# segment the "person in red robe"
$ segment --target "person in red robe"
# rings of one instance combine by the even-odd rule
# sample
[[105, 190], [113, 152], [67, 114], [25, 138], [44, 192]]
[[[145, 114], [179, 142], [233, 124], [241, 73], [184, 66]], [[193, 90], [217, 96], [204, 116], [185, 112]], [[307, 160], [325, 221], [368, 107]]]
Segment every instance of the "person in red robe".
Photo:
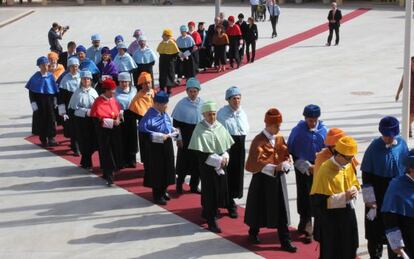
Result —
[[100, 161], [104, 176], [109, 188], [113, 183], [113, 173], [121, 168], [122, 149], [121, 144], [121, 133], [119, 125], [121, 124], [120, 113], [121, 108], [114, 96], [115, 94], [116, 84], [114, 80], [108, 78], [102, 82], [102, 88], [103, 92], [102, 95], [97, 98], [92, 106], [90, 116], [94, 119], [98, 140]]
[[194, 21], [190, 21], [189, 23], [188, 21], [188, 26], [189, 30], [188, 33], [193, 39], [195, 43], [196, 49], [192, 51], [193, 60], [195, 71], [198, 72], [199, 70], [199, 62], [200, 64], [199, 57], [199, 51], [201, 47], [202, 43], [202, 40], [200, 35], [196, 29], [196, 25]]
[[229, 24], [228, 28], [226, 30], [226, 34], [228, 35], [229, 41], [229, 47], [228, 56], [231, 68], [233, 68], [234, 61], [236, 62], [237, 68], [239, 68], [241, 61], [239, 50], [240, 43], [244, 44], [243, 43], [242, 35], [241, 30], [238, 24], [235, 23], [235, 19], [234, 16], [229, 16], [228, 20]]

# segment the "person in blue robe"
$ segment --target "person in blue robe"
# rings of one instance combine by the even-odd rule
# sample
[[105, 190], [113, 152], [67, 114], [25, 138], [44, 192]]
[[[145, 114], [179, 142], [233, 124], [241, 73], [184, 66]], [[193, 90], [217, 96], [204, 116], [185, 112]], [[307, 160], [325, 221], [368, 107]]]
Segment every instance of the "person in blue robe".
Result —
[[64, 130], [63, 131], [65, 137], [70, 139], [70, 146], [75, 156], [79, 156], [79, 150], [78, 143], [76, 139], [76, 133], [74, 123], [73, 115], [68, 110], [68, 105], [73, 93], [80, 87], [81, 78], [78, 70], [79, 64], [79, 60], [76, 58], [70, 58], [68, 61], [68, 72], [64, 75], [59, 84], [58, 103], [58, 115], [62, 118]]
[[79, 68], [79, 70], [87, 70], [91, 72], [93, 76], [92, 85], [94, 88], [99, 81], [100, 77], [100, 71], [94, 62], [86, 57], [86, 49], [83, 45], [79, 45], [76, 49], [76, 53], [80, 63]]
[[122, 137], [123, 159], [122, 157], [123, 166], [129, 168], [136, 168], [136, 155], [138, 151], [137, 129], [137, 119], [134, 113], [129, 110], [130, 103], [135, 96], [137, 92], [136, 88], [131, 82], [131, 74], [127, 72], [123, 72], [118, 75], [119, 85], [116, 90], [115, 97], [121, 107], [121, 111], [123, 123], [120, 124], [120, 126]]
[[[144, 134], [143, 140], [146, 142], [144, 146], [146, 148], [145, 153], [152, 159], [147, 159], [144, 162], [145, 173], [144, 178], [144, 186], [152, 188], [153, 197], [154, 203], [165, 206], [170, 198], [167, 192], [167, 187], [175, 183], [174, 153], [172, 140], [177, 138], [178, 132], [173, 126], [170, 116], [166, 112], [169, 99], [168, 94], [162, 91], [155, 95], [154, 100], [154, 104], [139, 122], [139, 132]], [[162, 158], [162, 163], [161, 161], [157, 158]]]
[[191, 54], [195, 48], [195, 44], [194, 40], [191, 35], [188, 34], [188, 28], [186, 25], [182, 25], [180, 28], [181, 35], [177, 38], [176, 42], [178, 47], [180, 51], [178, 60], [177, 65], [177, 73], [179, 81], [183, 77], [187, 78], [195, 77], [196, 73], [196, 68], [194, 64], [193, 57]]
[[98, 64], [101, 60], [101, 51], [102, 47], [100, 45], [101, 40], [101, 36], [99, 34], [95, 34], [91, 36], [92, 46], [87, 49], [86, 52], [86, 57], [91, 60], [96, 64]]
[[115, 45], [110, 51], [112, 61], [118, 53], [117, 45], [124, 42], [124, 39], [122, 35], [117, 35], [114, 40], [115, 44]]
[[383, 220], [388, 241], [395, 255], [402, 256], [404, 252], [409, 258], [414, 258], [414, 149], [411, 149], [407, 157], [405, 164], [407, 168], [406, 174], [395, 178], [391, 181], [385, 195], [381, 211], [383, 215]]
[[131, 73], [133, 69], [137, 68], [137, 66], [135, 62], [128, 52], [127, 51], [127, 46], [123, 43], [121, 43], [117, 45], [118, 53], [114, 59], [114, 62], [118, 72], [129, 72]]
[[57, 145], [55, 140], [56, 132], [56, 127], [55, 107], [57, 102], [56, 98], [59, 91], [53, 75], [48, 70], [48, 66], [49, 62], [47, 58], [43, 56], [38, 58], [36, 63], [40, 70], [33, 75], [26, 84], [25, 88], [29, 90], [29, 98], [33, 112], [32, 121], [32, 133], [39, 136], [42, 146], [46, 147], [48, 146], [52, 147]]
[[[383, 117], [379, 124], [380, 137], [373, 140], [365, 152], [361, 165], [362, 179], [364, 186], [372, 185], [375, 195], [376, 203], [365, 204], [365, 215], [367, 216], [371, 209], [376, 210], [376, 217], [372, 219], [365, 218], [365, 237], [368, 242], [368, 251], [371, 258], [381, 258], [382, 254], [383, 246], [386, 242], [384, 226], [382, 216], [380, 209], [382, 205], [385, 193], [391, 180], [395, 177], [403, 175], [406, 169], [404, 162], [409, 151], [406, 143], [399, 135], [400, 131], [398, 118], [390, 116]], [[394, 254], [388, 245], [388, 254], [391, 259]]]
[[68, 109], [70, 116], [70, 120], [74, 122], [75, 134], [77, 143], [78, 143], [81, 156], [80, 164], [82, 168], [90, 170], [92, 169], [92, 154], [96, 151], [98, 146], [97, 141], [97, 135], [95, 129], [93, 120], [90, 116], [90, 111], [94, 101], [98, 98], [98, 94], [95, 89], [91, 87], [92, 73], [86, 70], [82, 70], [79, 75], [81, 81], [80, 86], [74, 92], [71, 97], [68, 105]]
[[139, 76], [142, 72], [146, 72], [150, 74], [152, 78], [154, 78], [153, 73], [153, 67], [158, 58], [154, 51], [147, 45], [147, 41], [146, 36], [142, 35], [138, 38], [138, 42], [139, 46], [138, 49], [134, 52], [133, 57], [133, 58], [137, 65], [137, 67], [133, 72], [134, 83], [138, 81]]
[[176, 190], [178, 194], [183, 194], [183, 185], [186, 175], [191, 175], [190, 184], [190, 192], [199, 194], [200, 192], [199, 186], [200, 180], [200, 174], [198, 166], [196, 152], [193, 150], [189, 150], [188, 147], [190, 140], [197, 123], [203, 119], [201, 112], [203, 101], [198, 95], [201, 88], [200, 82], [195, 78], [189, 78], [186, 83], [186, 88], [187, 96], [180, 100], [176, 105], [172, 113], [173, 123], [174, 127], [179, 129], [183, 140], [179, 142], [179, 146], [177, 151], [176, 168], [177, 179]]
[[312, 240], [312, 221], [310, 195], [313, 177], [310, 170], [299, 170], [298, 166], [296, 166], [300, 162], [310, 165], [314, 164], [317, 152], [321, 151], [325, 147], [324, 142], [328, 130], [323, 121], [319, 120], [321, 113], [320, 107], [311, 103], [305, 107], [303, 112], [304, 120], [301, 120], [292, 130], [287, 143], [289, 151], [295, 161], [295, 171], [297, 195], [297, 209], [300, 216], [300, 221], [298, 226], [298, 230], [300, 233], [305, 235], [304, 242], [309, 244]]
[[236, 202], [233, 200], [243, 198], [244, 182], [244, 175], [245, 153], [246, 153], [245, 146], [245, 140], [249, 130], [249, 125], [246, 113], [244, 111], [241, 106], [241, 92], [239, 88], [235, 86], [233, 86], [226, 90], [225, 98], [228, 102], [228, 105], [223, 106], [217, 113], [217, 119], [226, 129], [230, 134], [235, 142], [231, 147], [229, 151], [229, 163], [227, 168], [228, 174], [228, 178], [227, 180], [229, 197], [228, 210], [231, 218], [238, 218]]

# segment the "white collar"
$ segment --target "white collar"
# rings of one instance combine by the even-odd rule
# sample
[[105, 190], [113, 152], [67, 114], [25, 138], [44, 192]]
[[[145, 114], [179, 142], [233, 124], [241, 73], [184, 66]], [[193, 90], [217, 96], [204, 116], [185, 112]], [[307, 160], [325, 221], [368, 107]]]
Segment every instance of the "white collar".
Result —
[[273, 141], [275, 139], [276, 135], [273, 135], [265, 129], [262, 130], [264, 131], [262, 131], [264, 135], [268, 138], [269, 141]]
[[385, 144], [385, 146], [387, 149], [392, 148], [392, 147], [397, 145], [398, 143], [397, 139], [394, 139], [392, 143], [390, 144]]
[[42, 77], [47, 77], [49, 73], [48, 71], [44, 73], [44, 74], [40, 72]]
[[106, 100], [110, 100], [111, 99], [107, 97], [103, 94], [100, 95]]
[[339, 169], [341, 170], [345, 168], [346, 167], [341, 165], [335, 160], [335, 156], [332, 156], [330, 159], [338, 168]]
[[216, 122], [212, 124], [211, 124], [204, 119], [205, 120], [203, 120], [208, 129], [211, 129], [216, 126]]

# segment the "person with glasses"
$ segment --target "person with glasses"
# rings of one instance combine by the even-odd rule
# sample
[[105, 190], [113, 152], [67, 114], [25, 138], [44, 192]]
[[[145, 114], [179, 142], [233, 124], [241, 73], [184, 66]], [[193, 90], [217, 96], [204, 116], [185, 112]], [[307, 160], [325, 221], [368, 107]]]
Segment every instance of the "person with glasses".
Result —
[[355, 201], [360, 189], [360, 185], [351, 162], [357, 153], [357, 143], [352, 137], [344, 136], [337, 141], [334, 150], [334, 156], [322, 164], [313, 182], [310, 194], [312, 205], [312, 212], [316, 219], [314, 231], [314, 234], [319, 237], [320, 249], [319, 259], [342, 258], [356, 258], [356, 254], [358, 246], [358, 228], [355, 211]]
[[[379, 130], [382, 136], [373, 140], [367, 149], [364, 155], [361, 166], [362, 176], [364, 187], [372, 186], [374, 192], [375, 202], [365, 203], [365, 237], [368, 241], [368, 250], [371, 258], [382, 258], [383, 246], [386, 242], [383, 218], [381, 211], [385, 193], [391, 180], [398, 176], [404, 175], [406, 168], [404, 162], [409, 151], [406, 143], [399, 135], [400, 133], [399, 122], [397, 118], [390, 116], [383, 117], [379, 124]], [[396, 258], [395, 254], [388, 245], [388, 254], [389, 258]]]

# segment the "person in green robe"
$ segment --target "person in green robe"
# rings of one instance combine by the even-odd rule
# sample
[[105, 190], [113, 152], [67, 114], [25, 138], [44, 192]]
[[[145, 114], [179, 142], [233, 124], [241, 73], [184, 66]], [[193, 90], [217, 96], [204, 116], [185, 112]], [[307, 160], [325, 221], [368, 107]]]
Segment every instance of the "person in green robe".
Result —
[[196, 151], [200, 174], [201, 186], [201, 195], [202, 215], [206, 220], [210, 231], [221, 234], [221, 230], [217, 224], [216, 220], [218, 215], [218, 208], [227, 208], [229, 200], [227, 185], [227, 168], [229, 157], [228, 151], [234, 143], [233, 139], [223, 125], [216, 121], [217, 104], [211, 101], [208, 101], [203, 104], [201, 111], [203, 115], [204, 119], [196, 125], [188, 148]]

